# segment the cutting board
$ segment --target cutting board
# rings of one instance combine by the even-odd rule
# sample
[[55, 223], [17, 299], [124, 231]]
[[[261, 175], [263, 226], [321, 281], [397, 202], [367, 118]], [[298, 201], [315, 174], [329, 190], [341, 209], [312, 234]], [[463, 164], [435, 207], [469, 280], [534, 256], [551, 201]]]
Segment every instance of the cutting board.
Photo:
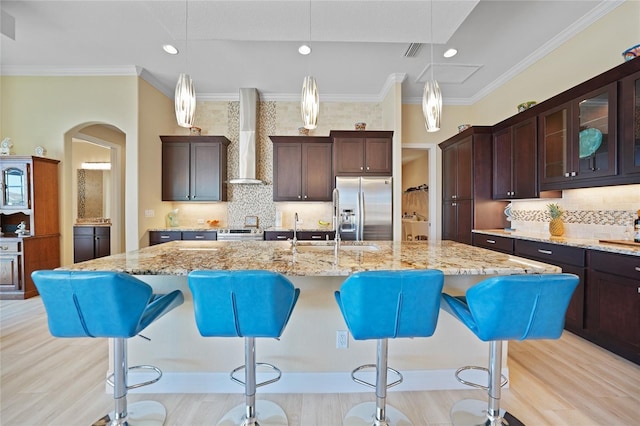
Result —
[[631, 246], [635, 247], [640, 248], [640, 243], [632, 242], [634, 241], [624, 240], [612, 240], [600, 239], [599, 242], [604, 243], [617, 244]]

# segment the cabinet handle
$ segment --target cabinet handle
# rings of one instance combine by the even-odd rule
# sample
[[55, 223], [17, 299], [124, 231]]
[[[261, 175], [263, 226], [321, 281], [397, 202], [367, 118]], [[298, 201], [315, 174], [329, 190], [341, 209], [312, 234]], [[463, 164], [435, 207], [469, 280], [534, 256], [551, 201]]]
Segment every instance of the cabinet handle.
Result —
[[195, 239], [204, 239], [204, 236], [202, 235], [197, 235], [196, 234]]
[[368, 166], [365, 168], [368, 170], [370, 170], [370, 167]]
[[635, 270], [639, 272], [640, 272], [640, 267], [635, 267]]
[[323, 238], [319, 235], [313, 235], [312, 234], [311, 239], [320, 239]]
[[495, 244], [496, 242], [495, 240], [491, 240], [487, 239], [486, 242], [490, 244]]
[[568, 172], [563, 175], [566, 177], [570, 177], [570, 173]]
[[284, 235], [279, 235], [275, 237], [278, 239], [284, 239], [288, 238]]
[[361, 165], [360, 170], [363, 170], [363, 167]]
[[457, 203], [453, 202], [452, 205], [452, 207], [456, 207], [457, 205]]
[[297, 198], [300, 199], [301, 199], [301, 196], [299, 194]]
[[457, 197], [457, 195], [452, 195], [452, 199], [456, 199]]
[[171, 237], [168, 235], [161, 235], [160, 238], [163, 239], [168, 239]]
[[552, 251], [551, 250], [547, 250], [539, 249], [537, 251], [540, 253], [550, 255], [552, 255]]
[[577, 175], [577, 172], [573, 171], [572, 173], [571, 171], [571, 176], [574, 177]]
[[305, 194], [304, 199], [307, 199], [309, 197], [306, 195]]

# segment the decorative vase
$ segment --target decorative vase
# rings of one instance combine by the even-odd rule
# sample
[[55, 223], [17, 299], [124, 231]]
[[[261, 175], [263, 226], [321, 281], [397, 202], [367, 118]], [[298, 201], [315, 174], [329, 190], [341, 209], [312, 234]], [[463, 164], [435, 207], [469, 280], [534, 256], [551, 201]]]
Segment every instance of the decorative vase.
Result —
[[552, 236], [556, 236], [558, 237], [563, 235], [564, 233], [564, 224], [561, 218], [555, 218], [550, 220], [549, 227], [549, 231]]

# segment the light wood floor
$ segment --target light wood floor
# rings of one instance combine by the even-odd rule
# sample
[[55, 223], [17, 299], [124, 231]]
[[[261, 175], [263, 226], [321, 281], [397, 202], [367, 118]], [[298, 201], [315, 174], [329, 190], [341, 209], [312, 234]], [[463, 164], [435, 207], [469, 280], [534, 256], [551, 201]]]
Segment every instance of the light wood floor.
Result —
[[[105, 339], [59, 339], [50, 336], [40, 297], [21, 301], [0, 301], [0, 426], [59, 425], [89, 425], [112, 409], [112, 399], [104, 390], [104, 374], [107, 368], [107, 343]], [[612, 354], [565, 331], [561, 340], [518, 342], [509, 343], [509, 358], [512, 387], [503, 391], [502, 406], [528, 425], [640, 425], [640, 367]], [[281, 405], [288, 414], [290, 426], [340, 426], [343, 415], [356, 403], [375, 400], [371, 392], [351, 394], [269, 394], [258, 391], [258, 399], [267, 398]], [[168, 413], [166, 425], [182, 425], [189, 426], [215, 424], [227, 410], [243, 402], [242, 394], [131, 394], [128, 401], [151, 399], [164, 403]], [[449, 425], [449, 408], [456, 401], [466, 398], [486, 399], [483, 390], [457, 391], [403, 392], [389, 392], [388, 403], [404, 412], [415, 425]]]

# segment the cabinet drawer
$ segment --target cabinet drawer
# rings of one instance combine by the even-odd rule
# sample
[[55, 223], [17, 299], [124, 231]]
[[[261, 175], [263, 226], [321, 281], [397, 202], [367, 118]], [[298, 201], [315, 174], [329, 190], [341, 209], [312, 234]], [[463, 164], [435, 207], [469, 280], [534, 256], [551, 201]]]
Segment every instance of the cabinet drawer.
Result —
[[335, 237], [335, 232], [331, 231], [304, 231], [300, 232], [299, 231], [297, 236], [299, 240], [310, 240], [321, 241], [330, 240]]
[[485, 248], [510, 254], [513, 254], [514, 248], [514, 242], [513, 238], [481, 234], [473, 233], [473, 245], [479, 247]]
[[13, 241], [9, 242], [0, 242], [0, 254], [11, 253], [15, 253], [20, 251], [20, 243], [16, 241]]
[[217, 231], [186, 231], [182, 233], [182, 240], [217, 240]]
[[92, 226], [74, 226], [73, 231], [74, 236], [77, 235], [93, 235], [94, 233], [94, 227]]
[[572, 247], [561, 245], [520, 240], [515, 240], [515, 255], [534, 259], [553, 264], [562, 263], [582, 267], [586, 266], [586, 250], [581, 248]]
[[98, 226], [94, 228], [95, 235], [98, 236], [103, 237], [110, 236], [110, 227], [108, 226]]
[[288, 239], [293, 239], [293, 232], [291, 231], [265, 231], [264, 234], [265, 240], [270, 241], [284, 241]]
[[151, 245], [156, 244], [163, 243], [176, 240], [182, 240], [182, 231], [150, 231], [149, 235], [150, 243]]
[[633, 279], [640, 280], [640, 257], [613, 253], [603, 252], [595, 250], [589, 250], [589, 268], [595, 270], [610, 274], [617, 275]]

